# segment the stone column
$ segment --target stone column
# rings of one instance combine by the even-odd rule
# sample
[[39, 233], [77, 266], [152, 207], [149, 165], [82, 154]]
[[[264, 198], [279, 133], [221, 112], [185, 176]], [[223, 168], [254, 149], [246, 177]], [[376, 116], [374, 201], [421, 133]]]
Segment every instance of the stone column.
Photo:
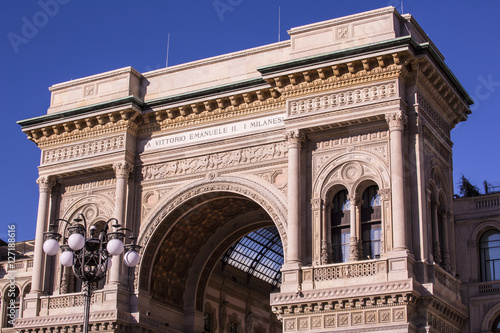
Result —
[[439, 264], [442, 260], [440, 247], [439, 226], [439, 221], [438, 214], [439, 202], [435, 200], [432, 204], [432, 216], [433, 238], [433, 245], [434, 261]]
[[355, 194], [349, 195], [348, 199], [350, 200], [350, 236], [349, 257], [349, 261], [355, 261], [359, 260], [360, 255], [359, 248], [359, 228], [358, 223], [361, 222], [357, 219], [358, 211], [359, 197]]
[[39, 199], [36, 230], [33, 262], [32, 281], [31, 294], [43, 293], [43, 279], [44, 255], [43, 248], [44, 236], [48, 223], [48, 219], [50, 196], [51, 189], [55, 183], [52, 177], [46, 176], [40, 176], [37, 180], [39, 187]]
[[[125, 226], [125, 213], [127, 193], [127, 187], [128, 177], [130, 173], [133, 169], [132, 165], [126, 162], [119, 163], [115, 163], [113, 167], [116, 177], [115, 207], [114, 216], [122, 226]], [[111, 270], [109, 280], [110, 284], [120, 284], [120, 274], [122, 270], [122, 255], [118, 256], [113, 256]]]
[[320, 208], [321, 216], [321, 258], [320, 262], [322, 265], [327, 264], [329, 260], [328, 241], [328, 229], [329, 225], [328, 220], [328, 206], [330, 205], [325, 205], [324, 200], [318, 198], [318, 204]]
[[298, 130], [288, 132], [286, 136], [288, 147], [288, 229], [287, 236], [288, 240], [287, 253], [287, 264], [300, 264], [301, 260], [300, 255], [300, 186], [300, 152], [301, 146], [305, 139], [304, 134]]
[[443, 267], [446, 271], [451, 273], [452, 268], [451, 263], [450, 256], [449, 237], [450, 211], [445, 209], [442, 209], [439, 213], [441, 214], [442, 218], [443, 227], [442, 230], [443, 235], [442, 236], [442, 240], [443, 244], [442, 245], [443, 249], [442, 253], [443, 263]]
[[382, 230], [381, 235], [381, 254], [391, 250], [393, 245], [392, 242], [391, 232], [392, 228], [391, 223], [391, 205], [392, 193], [390, 187], [385, 189], [379, 189], [378, 193], [381, 198], [381, 209], [382, 207], [381, 216], [382, 223], [381, 226]]
[[386, 115], [386, 120], [389, 126], [390, 136], [390, 162], [391, 172], [392, 194], [392, 208], [393, 230], [393, 238], [394, 250], [408, 250], [406, 236], [405, 202], [404, 187], [404, 175], [403, 142], [403, 131], [407, 116], [401, 111], [399, 111], [394, 113]]

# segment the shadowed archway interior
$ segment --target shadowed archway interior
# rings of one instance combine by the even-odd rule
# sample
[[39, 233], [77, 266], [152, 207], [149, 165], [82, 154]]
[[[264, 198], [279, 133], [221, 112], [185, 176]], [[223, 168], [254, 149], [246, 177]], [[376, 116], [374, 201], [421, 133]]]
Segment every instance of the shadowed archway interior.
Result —
[[[150, 291], [152, 299], [162, 303], [183, 310], [186, 293], [186, 282], [190, 274], [195, 270], [200, 273], [198, 288], [196, 295], [196, 309], [201, 310], [206, 284], [215, 265], [223, 258], [233, 266], [238, 259], [234, 256], [242, 251], [244, 246], [242, 242], [247, 242], [247, 254], [252, 257], [248, 261], [245, 268], [239, 268], [254, 276], [266, 274], [272, 285], [278, 285], [280, 280], [279, 271], [283, 258], [283, 251], [280, 237], [269, 216], [258, 204], [251, 200], [238, 194], [223, 192], [207, 194], [191, 199], [166, 218], [161, 229], [165, 230], [164, 237], [160, 242], [150, 270]], [[211, 251], [209, 259], [204, 263], [204, 267], [193, 267], [196, 259], [202, 249]], [[209, 242], [217, 233], [224, 233], [222, 242]], [[272, 263], [267, 256], [273, 255]]]

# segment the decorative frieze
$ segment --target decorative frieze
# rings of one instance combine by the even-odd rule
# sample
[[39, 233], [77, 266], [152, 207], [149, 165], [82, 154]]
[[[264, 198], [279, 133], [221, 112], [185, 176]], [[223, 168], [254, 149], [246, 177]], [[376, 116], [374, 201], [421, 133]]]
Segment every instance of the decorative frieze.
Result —
[[77, 192], [93, 190], [105, 187], [113, 187], [113, 189], [116, 185], [116, 179], [114, 178], [110, 178], [108, 179], [92, 181], [83, 181], [73, 185], [68, 185], [64, 187], [62, 192], [66, 194]]
[[44, 150], [42, 154], [42, 165], [61, 162], [63, 161], [87, 157], [104, 153], [109, 153], [123, 149], [125, 144], [123, 135], [102, 139], [87, 142], [73, 145], [66, 145], [57, 148]]
[[331, 313], [322, 311], [317, 313], [305, 314], [298, 316], [283, 316], [284, 332], [309, 331], [323, 330], [326, 329], [332, 330], [353, 329], [359, 326], [371, 326], [370, 331], [377, 331], [377, 325], [384, 325], [391, 324], [391, 330], [394, 324], [402, 324], [406, 322], [408, 315], [406, 305], [386, 308], [374, 308], [362, 310]]
[[397, 96], [397, 85], [393, 82], [383, 84], [368, 86], [363, 88], [349, 89], [302, 99], [294, 100], [288, 102], [287, 113], [288, 117], [294, 117], [306, 114], [330, 111], [337, 109], [354, 106], [362, 103], [366, 103], [383, 100]]
[[353, 286], [338, 287], [325, 289], [304, 290], [300, 294], [294, 293], [285, 293], [275, 294], [271, 296], [271, 305], [278, 306], [290, 306], [294, 304], [307, 302], [309, 304], [328, 304], [329, 308], [333, 309], [337, 308], [340, 309], [344, 307], [342, 298], [357, 298], [360, 304], [369, 301], [372, 305], [392, 303], [397, 300], [397, 296], [390, 296], [393, 294], [388, 294], [384, 296], [384, 293], [398, 293], [394, 295], [407, 295], [407, 293], [412, 291], [414, 287], [412, 282], [407, 280], [386, 282], [370, 284], [364, 284]]
[[234, 150], [197, 157], [150, 165], [142, 167], [142, 172], [143, 180], [153, 180], [176, 176], [185, 175], [212, 170], [221, 169], [243, 165], [244, 164], [257, 163], [274, 159], [287, 157], [287, 146], [282, 142]]

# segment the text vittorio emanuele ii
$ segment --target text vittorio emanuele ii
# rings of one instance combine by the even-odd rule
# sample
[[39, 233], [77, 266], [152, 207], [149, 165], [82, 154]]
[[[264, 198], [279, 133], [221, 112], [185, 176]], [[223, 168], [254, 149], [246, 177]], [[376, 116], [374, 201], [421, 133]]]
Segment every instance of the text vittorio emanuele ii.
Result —
[[257, 119], [237, 122], [225, 125], [213, 127], [205, 129], [188, 131], [181, 133], [164, 136], [149, 140], [144, 146], [144, 151], [152, 150], [162, 148], [168, 148], [180, 145], [192, 144], [202, 141], [209, 141], [256, 131], [271, 129], [277, 127], [282, 126], [284, 122], [284, 115], [275, 115]]

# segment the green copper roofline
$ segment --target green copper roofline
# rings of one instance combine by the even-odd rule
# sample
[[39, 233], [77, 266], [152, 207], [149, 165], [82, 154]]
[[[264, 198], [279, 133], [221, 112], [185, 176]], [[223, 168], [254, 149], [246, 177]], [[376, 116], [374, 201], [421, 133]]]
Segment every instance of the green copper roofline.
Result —
[[195, 91], [161, 98], [156, 99], [145, 102], [148, 107], [169, 103], [173, 103], [178, 102], [185, 100], [191, 100], [197, 98], [203, 97], [207, 97], [213, 95], [224, 93], [228, 93], [248, 88], [253, 88], [264, 85], [268, 86], [268, 85], [263, 78], [259, 77], [258, 78], [250, 79], [228, 84], [218, 86]]
[[312, 56], [297, 59], [276, 64], [256, 68], [260, 73], [265, 76], [279, 75], [280, 73], [300, 68], [305, 66], [316, 65], [333, 61], [347, 59], [355, 55], [360, 55], [372, 53], [376, 51], [383, 51], [384, 49], [393, 48], [404, 46], [409, 46], [414, 50], [416, 55], [427, 53], [444, 73], [454, 87], [469, 105], [474, 103], [466, 91], [442, 59], [438, 51], [429, 43], [418, 44], [411, 36], [404, 36], [388, 40], [370, 44]]
[[73, 109], [65, 111], [45, 115], [27, 119], [18, 121], [16, 123], [24, 127], [35, 125], [48, 122], [55, 120], [67, 118], [88, 114], [93, 112], [97, 110], [102, 110], [132, 103], [140, 106], [145, 103], [138, 98], [134, 96], [128, 96], [114, 100], [83, 107]]
[[161, 98], [145, 102], [134, 96], [129, 96], [114, 100], [74, 109], [17, 121], [20, 126], [24, 127], [42, 124], [50, 121], [68, 118], [88, 114], [98, 110], [102, 110], [132, 103], [138, 106], [143, 110], [146, 110], [151, 107], [158, 105], [167, 104], [209, 96], [222, 93], [228, 93], [247, 88], [253, 88], [258, 86], [267, 85], [267, 83], [261, 78], [256, 78], [254, 79], [246, 80], [195, 91]]

